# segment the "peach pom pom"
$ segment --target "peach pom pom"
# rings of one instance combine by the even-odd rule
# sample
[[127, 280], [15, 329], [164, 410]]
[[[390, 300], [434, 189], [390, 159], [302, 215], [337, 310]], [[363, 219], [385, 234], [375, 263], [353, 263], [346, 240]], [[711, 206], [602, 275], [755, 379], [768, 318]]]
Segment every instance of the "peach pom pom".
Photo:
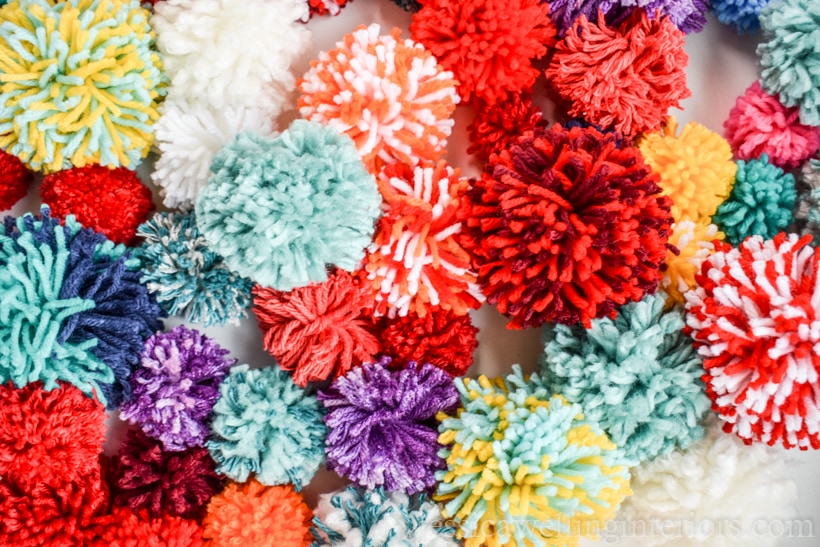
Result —
[[694, 223], [690, 220], [684, 220], [673, 225], [673, 230], [668, 242], [674, 249], [667, 250], [666, 270], [661, 281], [661, 288], [669, 295], [670, 302], [683, 304], [684, 300], [684, 293], [696, 287], [695, 275], [699, 272], [701, 265], [714, 251], [714, 240], [724, 240], [724, 234], [713, 224]]

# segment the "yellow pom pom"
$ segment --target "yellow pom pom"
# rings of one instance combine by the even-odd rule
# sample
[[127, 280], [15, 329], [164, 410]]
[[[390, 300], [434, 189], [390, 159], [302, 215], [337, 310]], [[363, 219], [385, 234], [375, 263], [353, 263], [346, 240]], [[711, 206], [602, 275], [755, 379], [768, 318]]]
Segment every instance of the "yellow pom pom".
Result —
[[669, 244], [677, 248], [679, 253], [667, 252], [666, 265], [667, 269], [661, 282], [662, 289], [668, 294], [671, 303], [684, 303], [683, 293], [696, 287], [695, 276], [705, 259], [714, 252], [714, 240], [724, 240], [724, 235], [714, 224], [696, 223], [690, 220], [684, 220], [673, 225], [673, 232], [669, 240]]

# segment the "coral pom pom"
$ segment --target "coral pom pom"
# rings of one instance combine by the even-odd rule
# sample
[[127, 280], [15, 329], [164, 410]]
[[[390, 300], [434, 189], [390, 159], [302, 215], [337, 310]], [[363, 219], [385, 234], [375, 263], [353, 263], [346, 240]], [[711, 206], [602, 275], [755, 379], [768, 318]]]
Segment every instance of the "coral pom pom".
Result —
[[33, 179], [33, 175], [17, 157], [0, 150], [0, 210], [6, 210], [10, 209], [21, 199], [26, 196], [29, 185]]
[[725, 235], [713, 224], [694, 223], [690, 220], [684, 220], [673, 225], [669, 243], [671, 247], [667, 252], [666, 267], [661, 283], [661, 287], [667, 294], [672, 302], [682, 304], [684, 300], [684, 294], [697, 286], [695, 276], [704, 260], [714, 252], [714, 240], [724, 240]]
[[379, 344], [372, 331], [374, 327], [370, 318], [362, 312], [371, 303], [370, 292], [355, 278], [343, 271], [335, 271], [325, 282], [284, 292], [257, 286], [254, 290], [254, 311], [264, 335], [265, 348], [277, 361], [284, 370], [292, 371], [294, 383], [305, 388], [308, 382], [320, 382], [344, 374], [354, 366], [370, 361], [379, 351]]
[[604, 128], [613, 128], [631, 137], [660, 127], [671, 107], [680, 108], [680, 101], [691, 95], [686, 83], [686, 67], [689, 58], [684, 49], [684, 34], [666, 17], [651, 19], [640, 9], [634, 15], [616, 27], [609, 28], [601, 19], [597, 25], [582, 16], [558, 44], [546, 73], [547, 79], [559, 96], [570, 103], [569, 116], [582, 117], [592, 124]]
[[623, 145], [621, 136], [578, 127], [567, 130], [558, 125], [548, 130], [537, 130], [522, 137], [513, 147], [492, 158], [483, 175], [467, 194], [468, 206], [464, 208], [465, 235], [462, 242], [472, 255], [486, 299], [511, 319], [510, 328], [537, 326], [547, 321], [589, 325], [591, 319], [613, 313], [616, 306], [656, 290], [666, 254], [671, 222], [669, 199], [659, 195], [658, 178], [644, 163], [637, 148]]
[[548, 125], [540, 108], [533, 104], [532, 98], [529, 94], [517, 93], [509, 93], [506, 98], [495, 104], [487, 104], [482, 101], [476, 101], [474, 106], [475, 116], [469, 127], [471, 145], [467, 151], [483, 162], [487, 162], [492, 154], [510, 147], [521, 135], [538, 127]]
[[736, 250], [723, 243], [718, 244], [716, 253], [705, 261], [697, 278], [700, 287], [686, 294], [687, 323], [704, 363], [707, 392], [724, 422], [724, 430], [735, 433], [747, 442], [758, 441], [772, 445], [781, 444], [787, 448], [820, 449], [820, 400], [816, 388], [820, 366], [820, 356], [816, 351], [817, 302], [820, 297], [820, 257], [809, 244], [811, 237], [781, 233], [770, 241], [757, 236], [749, 237]]
[[134, 515], [128, 508], [115, 508], [112, 514], [99, 519], [94, 528], [95, 536], [87, 547], [203, 547], [202, 531], [199, 525], [194, 521], [166, 515], [152, 520], [144, 511]]
[[133, 242], [138, 226], [146, 220], [154, 208], [150, 189], [143, 185], [135, 172], [122, 167], [113, 169], [97, 165], [69, 169], [45, 176], [41, 189], [42, 201], [50, 207], [53, 215], [62, 219], [71, 214], [85, 227], [100, 232], [113, 242], [127, 245]]

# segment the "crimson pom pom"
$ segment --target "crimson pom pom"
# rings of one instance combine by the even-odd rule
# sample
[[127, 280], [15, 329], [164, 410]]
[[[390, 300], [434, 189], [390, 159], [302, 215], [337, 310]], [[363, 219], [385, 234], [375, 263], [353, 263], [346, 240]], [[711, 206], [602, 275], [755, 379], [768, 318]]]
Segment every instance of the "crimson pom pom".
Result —
[[469, 315], [459, 315], [436, 307], [429, 310], [423, 318], [411, 311], [407, 316], [385, 319], [381, 337], [383, 354], [396, 358], [391, 363], [391, 368], [399, 368], [409, 361], [414, 361], [420, 364], [430, 363], [455, 377], [464, 375], [473, 362], [473, 354], [478, 344], [476, 337], [478, 330], [472, 324]]
[[515, 140], [526, 132], [547, 124], [543, 117], [541, 109], [533, 104], [532, 97], [526, 93], [509, 93], [505, 99], [495, 104], [489, 104], [477, 100], [474, 105], [475, 117], [469, 128], [471, 144], [467, 152], [474, 155], [482, 161], [487, 162], [491, 154], [509, 147]]
[[510, 328], [537, 326], [547, 321], [589, 326], [592, 319], [614, 314], [615, 307], [657, 290], [672, 220], [670, 199], [660, 195], [659, 178], [648, 168], [637, 148], [625, 145], [619, 135], [581, 127], [566, 129], [557, 124], [551, 129], [538, 129], [520, 138], [514, 146], [492, 157], [482, 176], [468, 193], [468, 205], [462, 212], [466, 225], [464, 245], [472, 253], [482, 287], [490, 302], [511, 319]]
[[165, 514], [187, 518], [202, 518], [207, 502], [222, 488], [223, 480], [215, 471], [215, 464], [205, 447], [197, 447], [178, 452], [165, 451], [161, 442], [150, 438], [138, 430], [131, 430], [118, 452], [113, 467], [113, 485], [114, 503], [118, 505], [128, 505], [134, 513], [145, 509], [151, 517], [158, 518]]
[[94, 528], [94, 536], [88, 547], [203, 547], [202, 531], [197, 522], [167, 515], [152, 520], [145, 511], [135, 514], [127, 508], [120, 507], [113, 510], [112, 514], [98, 520]]
[[33, 175], [17, 157], [0, 150], [0, 210], [4, 210], [9, 209], [13, 206], [21, 199], [26, 196], [28, 187], [33, 177]]
[[46, 176], [41, 187], [41, 195], [43, 202], [49, 205], [54, 216], [62, 219], [72, 213], [83, 226], [102, 233], [109, 239], [117, 243], [130, 244], [134, 238], [138, 226], [147, 220], [148, 216], [154, 209], [151, 191], [141, 183], [135, 172], [123, 167], [113, 169], [98, 165], [92, 165], [84, 167], [64, 170]]

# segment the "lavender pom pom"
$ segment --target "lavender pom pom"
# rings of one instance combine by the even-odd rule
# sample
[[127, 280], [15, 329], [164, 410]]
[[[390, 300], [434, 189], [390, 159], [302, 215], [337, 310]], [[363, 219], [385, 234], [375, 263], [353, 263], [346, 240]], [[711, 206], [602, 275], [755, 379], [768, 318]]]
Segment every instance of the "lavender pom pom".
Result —
[[706, 13], [708, 9], [708, 4], [706, 0], [551, 0], [550, 5], [550, 16], [561, 36], [565, 35], [568, 29], [583, 15], [590, 21], [597, 22], [599, 11], [604, 13], [607, 24], [611, 26], [617, 25], [630, 17], [636, 8], [642, 8], [652, 19], [658, 10], [662, 16], [668, 16], [675, 25], [683, 32], [687, 34], [701, 31], [706, 23]]
[[458, 404], [458, 396], [452, 380], [447, 373], [429, 363], [419, 367], [412, 360], [404, 369], [393, 371], [387, 369], [391, 359], [384, 357], [380, 363], [362, 365], [336, 380], [331, 387], [318, 395], [328, 412], [324, 420], [329, 429], [326, 442], [328, 467], [368, 489], [383, 486], [390, 491], [402, 491], [412, 495], [435, 486], [435, 472], [445, 466], [438, 454], [439, 449], [436, 418], [437, 412], [451, 410]]
[[226, 358], [228, 351], [222, 348], [213, 340], [195, 330], [180, 326], [167, 333], [158, 333], [147, 340], [139, 367], [135, 370], [130, 379], [134, 397], [121, 407], [121, 418], [139, 426], [145, 434], [160, 441], [167, 450], [178, 451], [191, 447], [204, 445], [209, 429], [205, 422], [219, 397], [219, 386], [236, 360]]

